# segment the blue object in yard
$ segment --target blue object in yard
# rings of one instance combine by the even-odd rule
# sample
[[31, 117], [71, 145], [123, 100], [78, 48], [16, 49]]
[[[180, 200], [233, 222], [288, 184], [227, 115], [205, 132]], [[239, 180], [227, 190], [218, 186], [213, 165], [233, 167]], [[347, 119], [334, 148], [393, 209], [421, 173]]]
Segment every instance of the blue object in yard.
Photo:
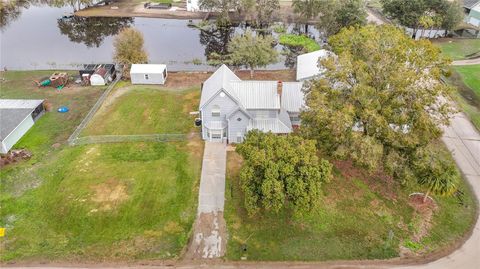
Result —
[[58, 109], [57, 111], [61, 113], [65, 113], [69, 111], [69, 108], [65, 106], [63, 106], [59, 108]]

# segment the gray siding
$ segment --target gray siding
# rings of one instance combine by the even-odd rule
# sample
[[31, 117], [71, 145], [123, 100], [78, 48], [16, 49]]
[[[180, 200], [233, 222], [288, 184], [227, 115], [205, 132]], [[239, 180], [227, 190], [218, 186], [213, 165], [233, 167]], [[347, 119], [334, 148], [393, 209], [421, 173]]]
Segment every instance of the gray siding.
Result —
[[237, 143], [237, 137], [239, 133], [242, 138], [245, 136], [246, 130], [247, 124], [248, 126], [249, 119], [247, 115], [241, 111], [239, 110], [230, 116], [228, 124], [228, 137], [229, 143]]
[[[226, 115], [238, 107], [237, 103], [226, 94], [222, 98], [219, 91], [215, 96], [205, 107], [203, 107], [201, 111], [202, 115], [202, 135], [203, 139], [208, 139], [204, 125], [211, 121], [223, 121], [227, 125], [226, 119]], [[220, 116], [216, 117], [212, 116], [212, 111], [215, 106], [220, 107]]]
[[135, 74], [131, 74], [131, 83], [134, 84], [163, 84], [165, 83], [165, 79], [162, 74], [154, 73], [156, 74], [148, 74], [148, 79], [145, 79], [145, 74], [143, 73], [137, 73]]
[[269, 110], [263, 109], [257, 109], [255, 110], [251, 109], [246, 110], [248, 111], [253, 118], [277, 118], [278, 116], [279, 110], [273, 109]]

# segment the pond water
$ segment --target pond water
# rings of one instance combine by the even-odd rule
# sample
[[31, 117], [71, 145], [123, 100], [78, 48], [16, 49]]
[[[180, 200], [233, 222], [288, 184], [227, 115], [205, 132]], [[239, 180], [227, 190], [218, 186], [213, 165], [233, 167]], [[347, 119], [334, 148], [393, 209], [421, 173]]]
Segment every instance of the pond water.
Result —
[[[20, 9], [16, 17], [4, 22], [2, 18], [1, 30], [0, 67], [10, 70], [55, 69], [76, 69], [80, 64], [97, 63], [111, 63], [113, 51], [113, 36], [117, 34], [120, 29], [126, 26], [134, 27], [143, 33], [150, 63], [167, 63], [171, 71], [190, 70], [210, 70], [215, 69], [206, 64], [207, 60], [206, 55], [213, 51], [219, 52], [224, 51], [228, 42], [233, 35], [244, 31], [247, 26], [237, 26], [221, 30], [215, 29], [206, 32], [189, 26], [189, 20], [180, 20], [149, 18], [85, 18], [77, 17], [59, 20], [63, 15], [72, 11], [69, 7], [58, 8], [45, 5], [32, 5]], [[295, 63], [294, 55], [287, 56], [282, 55], [280, 62], [267, 66], [269, 70], [292, 68]], [[301, 31], [303, 27], [290, 24], [287, 28], [289, 32]], [[319, 34], [314, 28], [310, 27], [310, 34], [318, 38]], [[282, 45], [276, 45], [279, 51], [286, 50]]]

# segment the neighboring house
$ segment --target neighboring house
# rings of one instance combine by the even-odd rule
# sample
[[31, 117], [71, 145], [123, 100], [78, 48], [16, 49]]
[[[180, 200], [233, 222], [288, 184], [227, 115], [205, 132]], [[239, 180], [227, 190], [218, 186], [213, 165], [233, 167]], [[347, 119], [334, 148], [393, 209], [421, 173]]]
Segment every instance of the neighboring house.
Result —
[[187, 11], [194, 12], [200, 11], [199, 2], [199, 0], [187, 0]]
[[302, 81], [314, 78], [320, 75], [324, 72], [324, 68], [319, 67], [319, 60], [333, 55], [333, 53], [329, 51], [323, 49], [320, 50], [304, 54], [297, 56], [297, 64], [296, 77], [297, 81]]
[[132, 64], [130, 72], [131, 82], [133, 84], [164, 84], [166, 80], [167, 76], [167, 66], [163, 64]]
[[464, 0], [464, 4], [463, 6], [466, 14], [465, 21], [465, 22], [480, 28], [480, 0]]
[[224, 64], [203, 83], [199, 108], [202, 122], [202, 138], [211, 141], [227, 141], [231, 143], [241, 143], [246, 133], [251, 130], [256, 129], [266, 132], [270, 132], [278, 134], [286, 134], [292, 132], [295, 125], [300, 124], [299, 115], [301, 109], [304, 105], [304, 95], [302, 91], [303, 82], [259, 81], [242, 81]]
[[34, 123], [44, 112], [43, 100], [9, 99], [0, 99], [0, 138], [1, 144], [0, 153], [6, 154], [28, 130], [32, 127]]

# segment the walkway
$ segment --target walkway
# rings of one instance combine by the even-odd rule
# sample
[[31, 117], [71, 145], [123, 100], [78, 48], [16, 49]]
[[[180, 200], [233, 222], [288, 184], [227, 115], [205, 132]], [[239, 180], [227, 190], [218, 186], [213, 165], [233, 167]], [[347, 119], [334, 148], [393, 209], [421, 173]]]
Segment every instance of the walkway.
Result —
[[451, 65], [455, 66], [468, 65], [473, 65], [480, 64], [480, 57], [477, 58], [461, 60], [457, 60], [452, 62]]
[[205, 144], [200, 183], [198, 212], [197, 219], [194, 226], [194, 235], [186, 255], [187, 259], [217, 258], [221, 257], [225, 254], [226, 244], [226, 225], [223, 217], [224, 205], [226, 161], [226, 145], [223, 143], [207, 142]]

